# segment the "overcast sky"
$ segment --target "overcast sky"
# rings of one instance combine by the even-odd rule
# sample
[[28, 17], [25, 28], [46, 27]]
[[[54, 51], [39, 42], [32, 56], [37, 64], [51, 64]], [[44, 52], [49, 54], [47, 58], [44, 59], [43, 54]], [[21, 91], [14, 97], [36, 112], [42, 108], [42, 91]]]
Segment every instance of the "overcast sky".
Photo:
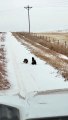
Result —
[[68, 29], [68, 0], [0, 0], [0, 31], [28, 31], [28, 21], [27, 10], [23, 8], [25, 7], [23, 6], [27, 6], [28, 4], [33, 7], [30, 11], [31, 25], [31, 31], [34, 32], [40, 32], [59, 30]]

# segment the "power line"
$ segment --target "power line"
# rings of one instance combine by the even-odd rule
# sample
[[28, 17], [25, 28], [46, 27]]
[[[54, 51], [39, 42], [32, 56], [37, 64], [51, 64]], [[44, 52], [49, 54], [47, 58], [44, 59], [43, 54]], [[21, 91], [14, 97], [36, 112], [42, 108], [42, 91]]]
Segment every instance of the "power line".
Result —
[[29, 5], [25, 7], [24, 8], [28, 10], [28, 17], [29, 29], [29, 34], [30, 32], [30, 17], [29, 10], [33, 7], [30, 7]]

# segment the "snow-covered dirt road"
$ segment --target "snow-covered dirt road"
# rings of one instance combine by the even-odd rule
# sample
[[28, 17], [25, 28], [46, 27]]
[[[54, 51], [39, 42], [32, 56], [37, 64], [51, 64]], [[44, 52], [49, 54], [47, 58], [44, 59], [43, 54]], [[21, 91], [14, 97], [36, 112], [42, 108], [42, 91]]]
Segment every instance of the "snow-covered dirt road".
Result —
[[[7, 58], [7, 67], [8, 77], [10, 81], [11, 85], [11, 89], [7, 91], [9, 92], [7, 93], [15, 94], [19, 94], [23, 97], [25, 97], [33, 93], [34, 92], [40, 91], [44, 91], [60, 89], [67, 89], [68, 87], [68, 82], [66, 82], [65, 83], [64, 78], [57, 73], [57, 70], [56, 70], [52, 67], [32, 54], [30, 52], [27, 48], [27, 47], [23, 45], [19, 42], [17, 40], [10, 32], [6, 34], [5, 42], [6, 46]], [[31, 65], [31, 61], [33, 56], [34, 56], [37, 62], [37, 65]], [[24, 58], [27, 58], [28, 60], [28, 64], [23, 63]]]

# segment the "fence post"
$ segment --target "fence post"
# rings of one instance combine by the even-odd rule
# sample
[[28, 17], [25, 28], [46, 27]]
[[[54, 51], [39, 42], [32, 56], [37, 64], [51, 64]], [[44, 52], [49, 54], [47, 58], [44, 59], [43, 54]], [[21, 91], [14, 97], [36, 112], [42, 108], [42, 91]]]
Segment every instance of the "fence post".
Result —
[[45, 39], [46, 39], [47, 42], [47, 35]]
[[53, 37], [53, 42], [55, 42], [54, 38]]
[[66, 45], [67, 45], [65, 40], [65, 47], [66, 49]]
[[49, 43], [51, 41], [49, 36]]
[[40, 34], [40, 38], [41, 40], [41, 36]]
[[50, 41], [50, 36], [49, 38], [49, 43]]
[[58, 41], [58, 46], [59, 44], [59, 39]]

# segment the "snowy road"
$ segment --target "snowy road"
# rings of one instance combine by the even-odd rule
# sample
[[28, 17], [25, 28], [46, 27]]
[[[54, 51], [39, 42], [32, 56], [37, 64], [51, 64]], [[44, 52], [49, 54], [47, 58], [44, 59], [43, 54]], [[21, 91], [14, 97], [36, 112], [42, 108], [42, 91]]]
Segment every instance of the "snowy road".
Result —
[[[11, 84], [11, 88], [8, 90], [6, 90], [0, 91], [0, 104], [3, 104], [15, 107], [20, 110], [19, 111], [20, 115], [20, 119], [23, 120], [33, 118], [48, 117], [55, 116], [59, 116], [68, 115], [68, 103], [67, 105], [68, 99], [68, 91], [63, 92], [59, 92], [51, 94], [51, 93], [49, 95], [47, 91], [50, 90], [50, 91], [51, 92], [51, 90], [62, 89], [67, 89], [68, 87], [68, 82], [65, 82], [63, 78], [59, 75], [55, 69], [49, 65], [32, 54], [30, 52], [28, 48], [27, 50], [27, 47], [18, 42], [16, 38], [9, 32], [10, 33], [6, 33], [5, 40], [6, 60], [7, 59], [6, 65], [7, 73], [7, 78]], [[33, 66], [31, 63], [32, 56], [34, 56], [37, 62], [37, 65]], [[24, 58], [28, 58], [29, 61], [28, 64], [24, 64], [23, 62]], [[46, 92], [41, 92], [44, 91]], [[48, 94], [45, 94], [46, 93]], [[26, 99], [23, 99], [24, 98]]]
[[[11, 88], [8, 92], [8, 93], [15, 94], [19, 94], [23, 97], [25, 97], [30, 94], [36, 91], [43, 91], [59, 89], [64, 89], [68, 88], [68, 82], [64, 82], [64, 78], [61, 77], [54, 68], [47, 64], [43, 61], [38, 58], [32, 54], [30, 52], [27, 48], [26, 46], [21, 45], [21, 43], [17, 41], [15, 37], [14, 36], [13, 37], [11, 33], [7, 33], [6, 36], [6, 42], [5, 40], [7, 55], [7, 65], [8, 77], [11, 83]], [[34, 56], [37, 61], [37, 65], [36, 66], [32, 66], [31, 63], [32, 56]], [[24, 58], [28, 58], [29, 61], [28, 64], [24, 64], [23, 62]]]

